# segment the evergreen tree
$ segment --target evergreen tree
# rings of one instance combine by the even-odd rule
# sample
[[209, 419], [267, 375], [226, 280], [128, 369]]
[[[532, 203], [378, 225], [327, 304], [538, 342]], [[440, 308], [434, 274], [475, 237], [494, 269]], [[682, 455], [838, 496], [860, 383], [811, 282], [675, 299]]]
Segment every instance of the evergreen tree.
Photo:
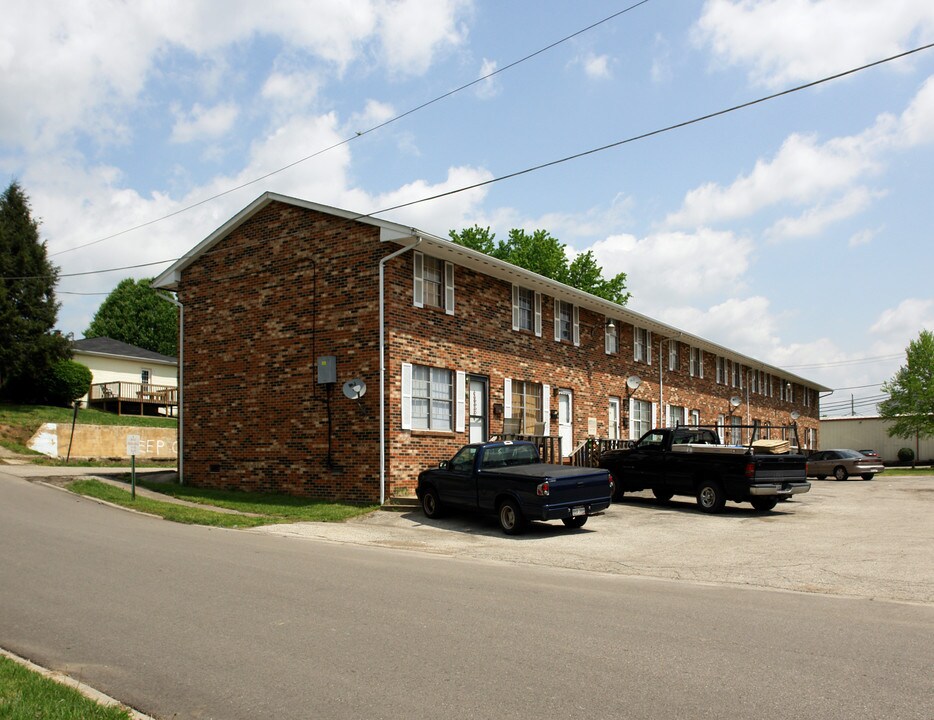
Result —
[[603, 298], [622, 305], [630, 299], [630, 293], [626, 292], [626, 273], [620, 273], [609, 279], [603, 277], [602, 267], [598, 266], [591, 250], [576, 256], [572, 262], [568, 262], [565, 245], [544, 230], [537, 230], [530, 234], [521, 229], [511, 229], [507, 240], [495, 242], [495, 233], [476, 225], [458, 232], [451, 229], [449, 235], [454, 242]]
[[18, 183], [14, 180], [0, 197], [0, 394], [18, 399], [33, 399], [33, 390], [57, 361], [70, 357], [70, 348], [67, 339], [53, 330], [60, 305], [56, 302], [54, 289], [58, 279], [58, 269], [48, 260], [46, 244], [40, 241], [37, 221], [32, 218], [29, 200]]
[[137, 280], [127, 278], [120, 282], [99, 307], [90, 325], [84, 332], [86, 338], [107, 337], [172, 357], [177, 356], [178, 344], [178, 317], [176, 307], [163, 297], [171, 297], [168, 292], [156, 290], [151, 287], [152, 278]]

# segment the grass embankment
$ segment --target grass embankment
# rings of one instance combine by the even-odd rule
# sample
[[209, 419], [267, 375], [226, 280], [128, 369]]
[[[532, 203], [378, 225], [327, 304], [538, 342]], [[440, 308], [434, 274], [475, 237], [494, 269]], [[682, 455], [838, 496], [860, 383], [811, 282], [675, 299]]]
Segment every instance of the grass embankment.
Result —
[[282, 495], [213, 490], [168, 483], [147, 482], [138, 478], [137, 486], [165, 495], [201, 505], [223, 508], [236, 511], [232, 513], [218, 512], [209, 508], [193, 507], [141, 496], [138, 492], [135, 500], [131, 497], [130, 488], [126, 489], [91, 479], [79, 480], [69, 484], [68, 488], [74, 492], [162, 517], [175, 522], [230, 528], [246, 528], [279, 523], [304, 522], [340, 522], [375, 510], [378, 506], [360, 506]]
[[[65, 461], [48, 458], [28, 448], [26, 443], [44, 423], [71, 424], [74, 417], [74, 409], [40, 405], [21, 405], [0, 403], [0, 445], [18, 454], [36, 456], [38, 463], [52, 465], [65, 465]], [[76, 420], [77, 424], [95, 425], [153, 427], [176, 428], [178, 423], [175, 419], [140, 416], [118, 415], [88, 408], [80, 408]], [[68, 465], [103, 467], [118, 465], [126, 466], [129, 462], [124, 459], [116, 462], [104, 460], [86, 461], [69, 461]], [[137, 466], [164, 466], [165, 463], [148, 463], [142, 464], [138, 461]]]
[[76, 690], [44, 676], [4, 656], [0, 656], [0, 718], [7, 720], [33, 720], [40, 718], [47, 720], [72, 720], [77, 717], [86, 720], [129, 720], [131, 716], [125, 709], [118, 707], [105, 707], [86, 697]]

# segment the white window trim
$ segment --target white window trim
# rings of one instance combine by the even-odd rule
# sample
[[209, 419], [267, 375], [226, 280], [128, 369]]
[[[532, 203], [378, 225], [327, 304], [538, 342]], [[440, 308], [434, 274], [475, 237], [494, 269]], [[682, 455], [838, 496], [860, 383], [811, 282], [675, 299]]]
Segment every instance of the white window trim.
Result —
[[561, 318], [560, 313], [561, 303], [564, 302], [571, 307], [571, 342], [576, 346], [580, 346], [580, 331], [579, 308], [577, 305], [566, 301], [562, 301], [558, 298], [554, 298], [554, 338], [556, 342], [562, 342], [561, 331]]
[[[413, 430], [412, 415], [413, 383], [413, 363], [401, 363], [401, 426], [403, 430]], [[466, 371], [455, 371], [454, 376], [454, 400], [452, 410], [454, 416], [452, 419], [454, 432], [464, 432], [466, 424]], [[441, 429], [435, 432], [446, 432]]]
[[[424, 254], [416, 251], [413, 255], [413, 303], [415, 307], [421, 308], [425, 307], [424, 300]], [[455, 299], [454, 276], [454, 264], [444, 260], [443, 267], [443, 284], [444, 312], [449, 315], [454, 315]]]

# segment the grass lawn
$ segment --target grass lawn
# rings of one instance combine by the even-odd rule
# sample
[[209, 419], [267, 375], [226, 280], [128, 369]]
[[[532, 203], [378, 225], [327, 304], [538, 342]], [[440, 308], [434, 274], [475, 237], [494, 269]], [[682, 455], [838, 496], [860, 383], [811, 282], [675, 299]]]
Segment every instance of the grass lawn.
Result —
[[375, 510], [378, 506], [361, 506], [280, 495], [210, 490], [165, 483], [147, 482], [138, 478], [137, 486], [194, 503], [229, 509], [248, 514], [231, 514], [142, 497], [138, 493], [135, 500], [131, 498], [129, 485], [125, 489], [91, 479], [76, 480], [67, 486], [71, 491], [162, 517], [175, 522], [231, 528], [246, 528], [278, 523], [299, 522], [340, 522]]
[[75, 689], [59, 683], [23, 666], [4, 656], [0, 656], [0, 718], [7, 720], [73, 720], [78, 717], [84, 720], [129, 720], [130, 714], [120, 707], [105, 707], [87, 698]]

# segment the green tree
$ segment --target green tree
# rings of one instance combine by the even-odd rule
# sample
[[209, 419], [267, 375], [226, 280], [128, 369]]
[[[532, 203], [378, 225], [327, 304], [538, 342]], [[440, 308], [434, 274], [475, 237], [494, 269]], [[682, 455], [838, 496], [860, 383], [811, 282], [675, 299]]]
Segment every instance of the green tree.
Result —
[[449, 235], [454, 242], [611, 301], [623, 305], [630, 299], [630, 293], [626, 292], [626, 273], [620, 273], [609, 279], [604, 278], [602, 268], [597, 264], [591, 250], [578, 255], [569, 263], [565, 245], [544, 230], [537, 230], [530, 234], [521, 229], [511, 229], [507, 240], [496, 241], [489, 227], [483, 228], [476, 225], [458, 232], [451, 229]]
[[151, 287], [152, 278], [136, 280], [128, 278], [120, 282], [101, 304], [90, 325], [83, 333], [86, 338], [107, 337], [172, 357], [177, 356], [178, 344], [178, 319], [176, 306], [164, 299], [172, 296], [166, 291], [156, 290]]
[[56, 362], [70, 357], [70, 348], [67, 339], [54, 330], [59, 306], [55, 298], [55, 288], [58, 278], [58, 269], [48, 260], [46, 244], [39, 239], [39, 224], [32, 216], [29, 201], [18, 182], [12, 181], [0, 198], [0, 394], [24, 400], [30, 400], [36, 385]]
[[911, 341], [906, 349], [907, 363], [896, 372], [893, 378], [883, 384], [882, 391], [890, 397], [879, 405], [880, 415], [893, 421], [887, 431], [890, 436], [906, 438], [934, 436], [934, 332], [922, 330], [916, 340]]

